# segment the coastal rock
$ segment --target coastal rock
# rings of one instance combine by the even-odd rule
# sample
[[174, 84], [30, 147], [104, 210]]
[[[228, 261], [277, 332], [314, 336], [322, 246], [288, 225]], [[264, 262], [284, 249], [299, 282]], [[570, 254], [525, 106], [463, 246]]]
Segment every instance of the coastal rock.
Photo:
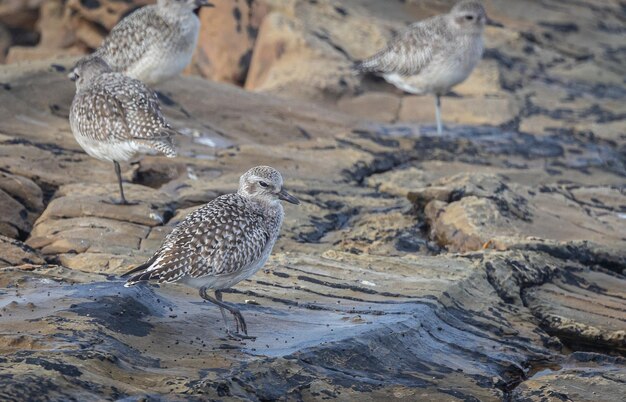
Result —
[[[443, 100], [445, 132], [438, 136], [432, 123], [433, 97], [408, 97], [374, 76], [352, 76], [346, 89], [337, 81], [351, 61], [369, 55], [407, 23], [448, 9], [450, 1], [419, 2], [266, 0], [268, 29], [267, 64], [256, 64], [259, 88], [253, 92], [195, 77], [179, 77], [156, 87], [165, 115], [181, 135], [174, 138], [180, 156], [171, 159], [147, 155], [122, 165], [127, 197], [138, 205], [123, 207], [106, 203], [119, 197], [112, 165], [84, 154], [69, 131], [68, 110], [76, 88], [65, 77], [75, 59], [14, 64], [0, 67], [0, 188], [6, 195], [1, 202], [27, 210], [26, 217], [9, 213], [14, 238], [0, 237], [0, 399], [109, 400], [321, 400], [569, 400], [594, 402], [614, 399], [624, 389], [624, 290], [626, 286], [624, 160], [624, 91], [618, 4], [543, 2], [485, 2], [491, 21], [487, 28], [485, 56], [474, 76]], [[264, 269], [224, 293], [224, 299], [241, 309], [256, 340], [229, 340], [219, 309], [201, 300], [196, 289], [171, 284], [126, 286], [118, 275], [150, 258], [178, 220], [219, 195], [235, 191], [242, 172], [259, 164], [275, 166], [283, 174], [286, 188], [301, 200], [300, 206], [288, 204], [280, 236]], [[408, 118], [424, 113], [414, 124], [397, 117], [403, 106]], [[280, 41], [285, 43], [285, 54], [275, 57]], [[407, 110], [412, 101], [424, 111]]]
[[0, 234], [6, 236], [13, 238], [23, 238], [31, 231], [34, 221], [43, 209], [43, 195], [41, 189], [32, 181], [24, 177], [3, 172], [0, 172], [0, 208], [3, 212], [0, 217]]
[[259, 27], [267, 11], [267, 7], [261, 2], [242, 2], [235, 0], [219, 1], [214, 8], [202, 8], [199, 13], [201, 24], [197, 48], [191, 66], [187, 69], [212, 80], [242, 85], [245, 81], [250, 63], [253, 48]]
[[[594, 209], [592, 205], [577, 202], [566, 188], [544, 186], [536, 189], [506, 184], [503, 177], [480, 174], [469, 175], [465, 174], [442, 179], [429, 186], [409, 193], [408, 196], [418, 210], [423, 210], [430, 227], [431, 235], [441, 245], [455, 251], [468, 251], [491, 247], [505, 248], [525, 238], [532, 237], [561, 241], [590, 240], [600, 244], [615, 245], [620, 243], [626, 234], [620, 225], [613, 225], [604, 219], [605, 211], [599, 202]], [[610, 187], [603, 190], [611, 193]]]

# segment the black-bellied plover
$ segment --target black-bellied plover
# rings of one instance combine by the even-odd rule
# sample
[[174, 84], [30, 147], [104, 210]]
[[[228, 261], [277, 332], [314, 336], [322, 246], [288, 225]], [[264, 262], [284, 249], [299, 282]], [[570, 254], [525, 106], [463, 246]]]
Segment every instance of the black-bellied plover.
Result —
[[461, 1], [446, 14], [433, 17], [413, 24], [393, 38], [386, 47], [374, 55], [355, 64], [354, 68], [359, 71], [376, 73], [383, 76], [385, 80], [406, 92], [419, 95], [429, 93], [434, 94], [436, 99], [436, 117], [438, 134], [442, 133], [441, 114], [441, 96], [468, 77], [482, 56], [483, 48], [482, 35], [487, 17], [481, 2], [471, 1]]
[[111, 31], [102, 44], [93, 54], [85, 57], [100, 57], [108, 63], [114, 71], [123, 73], [133, 78], [139, 79], [148, 84], [153, 85], [180, 74], [190, 62], [197, 42], [200, 26], [199, 18], [194, 13], [195, 8], [214, 5], [205, 0], [157, 0], [157, 4], [142, 7], [121, 20]]
[[[284, 190], [282, 176], [276, 169], [266, 166], [256, 166], [240, 176], [238, 192], [220, 196], [192, 213], [176, 226], [152, 258], [123, 276], [133, 275], [124, 286], [131, 286], [141, 281], [152, 280], [161, 283], [179, 282], [198, 289], [202, 298], [219, 306], [228, 333], [241, 338], [248, 338], [245, 320], [238, 309], [222, 301], [222, 291], [255, 274], [266, 262], [278, 237], [283, 220], [284, 212], [280, 200], [299, 205], [299, 200]], [[225, 310], [229, 311], [235, 319], [236, 330], [233, 334], [228, 328]], [[209, 290], [214, 291], [215, 297], [208, 295]]]
[[119, 161], [127, 161], [139, 152], [159, 152], [169, 157], [177, 156], [170, 137], [176, 133], [164, 119], [155, 93], [140, 81], [112, 71], [105, 61], [95, 56], [78, 63], [71, 75], [76, 84], [76, 92], [70, 110], [70, 123], [71, 129], [78, 143], [91, 156], [101, 160], [113, 162], [118, 180], [122, 204], [128, 204], [124, 195]]

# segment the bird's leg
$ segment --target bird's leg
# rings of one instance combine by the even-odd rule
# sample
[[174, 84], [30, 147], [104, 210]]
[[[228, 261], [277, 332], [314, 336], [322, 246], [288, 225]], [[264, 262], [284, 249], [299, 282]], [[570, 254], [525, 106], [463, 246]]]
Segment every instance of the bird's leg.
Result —
[[135, 205], [138, 203], [136, 202], [132, 202], [132, 203], [127, 201], [124, 195], [122, 180], [121, 173], [121, 169], [119, 164], [117, 161], [113, 161], [118, 181], [121, 199], [120, 201], [112, 201], [114, 202], [103, 201], [104, 203], [108, 203], [118, 205]]
[[[256, 337], [247, 335], [247, 326], [241, 312], [236, 308], [222, 301], [222, 292], [218, 290], [215, 291], [215, 298], [208, 295], [208, 289], [204, 287], [200, 289], [200, 296], [204, 299], [220, 307], [223, 318], [226, 324], [227, 332], [229, 335], [239, 339], [256, 339]], [[224, 309], [228, 310], [233, 315], [236, 326], [236, 333], [231, 333], [228, 327], [224, 311]]]
[[441, 98], [439, 94], [436, 94], [435, 97], [436, 115], [437, 131], [438, 135], [441, 135], [442, 133], [441, 111]]
[[117, 177], [120, 191], [121, 199], [121, 204], [126, 205], [127, 205], [127, 201], [125, 198], [123, 188], [121, 173], [121, 169], [119, 164], [116, 160], [114, 163], [115, 170]]

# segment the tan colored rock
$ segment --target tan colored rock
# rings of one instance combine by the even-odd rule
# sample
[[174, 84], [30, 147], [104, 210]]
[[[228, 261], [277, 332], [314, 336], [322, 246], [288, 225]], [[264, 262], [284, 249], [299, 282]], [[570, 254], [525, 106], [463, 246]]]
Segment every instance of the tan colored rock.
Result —
[[33, 27], [37, 19], [38, 8], [46, 1], [42, 0], [3, 0], [0, 4], [0, 23], [12, 28], [24, 28]]
[[17, 266], [25, 264], [35, 264], [40, 265], [46, 263], [38, 252], [20, 241], [0, 235], [0, 268], [12, 266]]
[[[271, 92], [288, 95], [292, 97], [312, 99], [335, 99], [342, 95], [353, 91], [358, 82], [358, 78], [350, 73], [351, 61], [347, 59], [345, 52], [335, 41], [335, 33], [314, 25], [311, 20], [328, 22], [322, 18], [328, 14], [324, 7], [317, 16], [309, 15], [305, 16], [307, 7], [303, 6], [298, 17], [306, 18], [304, 20], [288, 16], [279, 12], [271, 12], [263, 20], [254, 49], [245, 88], [250, 90]], [[356, 19], [342, 25], [345, 32], [356, 27]], [[334, 15], [331, 22], [338, 18]], [[314, 8], [311, 13], [316, 12]]]
[[6, 57], [8, 53], [10, 47], [12, 43], [12, 39], [11, 34], [7, 28], [2, 24], [0, 22], [0, 64], [5, 63]]
[[[423, 211], [430, 224], [432, 239], [454, 251], [471, 251], [486, 248], [505, 249], [530, 237], [562, 241], [589, 240], [599, 244], [616, 245], [620, 244], [626, 236], [626, 231], [616, 216], [609, 220], [605, 219], [604, 206], [590, 207], [571, 198], [567, 192], [556, 189], [533, 189], [523, 186], [506, 184], [500, 176], [477, 174], [472, 175], [462, 174], [453, 177], [440, 180], [431, 187], [426, 187], [408, 194], [409, 199], [415, 204], [417, 209]], [[622, 194], [612, 192], [617, 198], [625, 199]]]
[[366, 120], [382, 122], [391, 122], [396, 121], [401, 101], [399, 97], [388, 93], [380, 92], [367, 92], [362, 95], [354, 97], [348, 97], [341, 99], [338, 103], [338, 108], [342, 111]]
[[366, 184], [371, 187], [378, 189], [380, 191], [402, 197], [406, 197], [411, 190], [411, 188], [422, 187], [426, 186], [431, 179], [431, 175], [423, 170], [413, 167], [405, 169], [396, 169], [383, 173], [372, 175], [366, 179]]
[[249, 2], [234, 0], [218, 1], [215, 8], [201, 8], [199, 15], [201, 25], [196, 52], [188, 71], [196, 71], [201, 76], [215, 81], [219, 81], [242, 85], [245, 80], [252, 54], [252, 50], [260, 24], [267, 11], [266, 5], [261, 1]]
[[493, 60], [482, 60], [479, 63], [466, 80], [452, 89], [456, 93], [465, 96], [475, 97], [489, 95], [497, 95], [501, 93], [502, 89], [500, 83], [501, 76], [500, 78], [499, 64]]
[[[516, 100], [509, 95], [493, 97], [465, 97], [461, 98], [447, 97], [442, 97], [442, 117], [444, 124], [481, 125], [492, 125], [496, 126], [513, 120], [519, 112], [520, 106]], [[434, 124], [435, 118], [435, 102], [433, 96], [427, 95], [423, 96], [403, 96], [399, 116], [399, 121], [408, 122], [418, 122], [424, 124]]]
[[103, 27], [108, 31], [112, 29], [115, 24], [123, 17], [136, 9], [145, 5], [155, 3], [155, 0], [133, 0], [127, 1], [105, 0], [90, 1], [74, 0], [68, 0], [66, 6], [68, 14], [76, 16], [72, 18], [78, 18], [83, 19], [92, 23], [98, 24]]
[[12, 238], [24, 237], [28, 233], [29, 233], [36, 218], [43, 208], [42, 193], [40, 188], [33, 182], [26, 178], [8, 173], [0, 172], [0, 212], [0, 234]]

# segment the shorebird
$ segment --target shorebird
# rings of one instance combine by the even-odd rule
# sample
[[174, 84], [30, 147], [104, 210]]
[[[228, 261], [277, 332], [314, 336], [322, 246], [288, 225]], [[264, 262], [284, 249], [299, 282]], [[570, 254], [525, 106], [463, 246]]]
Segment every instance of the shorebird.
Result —
[[456, 85], [464, 81], [470, 74], [482, 56], [483, 48], [482, 35], [487, 17], [481, 2], [471, 0], [459, 2], [448, 13], [414, 23], [394, 37], [385, 48], [367, 59], [355, 63], [354, 69], [361, 72], [371, 72], [380, 75], [388, 82], [408, 93], [420, 95], [430, 93], [435, 95], [437, 130], [438, 134], [442, 134], [441, 111], [441, 97]]
[[191, 60], [197, 42], [200, 26], [199, 18], [195, 15], [194, 10], [200, 7], [214, 7], [207, 0], [157, 0], [156, 4], [142, 7], [121, 20], [111, 31], [102, 44], [93, 54], [85, 57], [99, 57], [106, 61], [114, 71], [123, 73], [133, 78], [139, 79], [149, 85], [153, 85], [180, 74]]
[[159, 152], [170, 158], [177, 155], [172, 143], [171, 136], [177, 134], [164, 119], [155, 93], [140, 81], [112, 71], [105, 61], [96, 56], [79, 62], [70, 76], [76, 83], [76, 92], [70, 110], [70, 124], [72, 132], [80, 146], [91, 156], [97, 159], [113, 162], [117, 176], [122, 204], [129, 204], [124, 195], [119, 161], [127, 161], [139, 152]]
[[[240, 311], [235, 307], [222, 301], [222, 290], [227, 289], [255, 274], [266, 262], [278, 237], [283, 220], [284, 212], [280, 200], [299, 205], [299, 200], [284, 190], [282, 175], [270, 166], [256, 166], [240, 176], [238, 192], [222, 195], [191, 213], [173, 229], [157, 252], [146, 262], [123, 275], [134, 275], [125, 282], [127, 287], [142, 281], [154, 280], [159, 283], [169, 283], [178, 282], [198, 289], [201, 297], [219, 307], [226, 327], [226, 332], [231, 336], [244, 339], [249, 338], [245, 321]], [[229, 330], [225, 309], [233, 315], [236, 327], [234, 333]], [[215, 298], [208, 294], [212, 289]]]

